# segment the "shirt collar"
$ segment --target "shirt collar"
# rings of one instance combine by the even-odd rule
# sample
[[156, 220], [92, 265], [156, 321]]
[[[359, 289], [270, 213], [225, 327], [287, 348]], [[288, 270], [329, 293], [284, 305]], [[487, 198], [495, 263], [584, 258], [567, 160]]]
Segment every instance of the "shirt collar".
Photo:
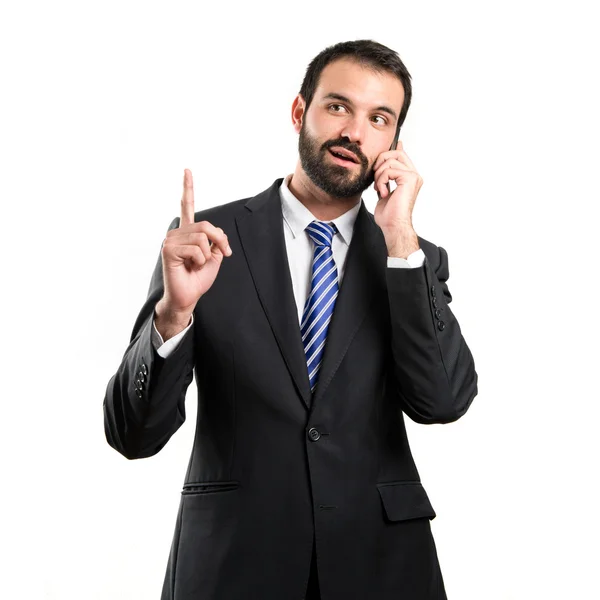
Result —
[[[287, 223], [291, 230], [294, 238], [301, 234], [312, 221], [317, 219], [306, 206], [295, 197], [288, 187], [292, 174], [285, 177], [280, 187], [280, 193], [283, 217]], [[349, 247], [352, 236], [355, 222], [361, 205], [361, 200], [356, 205], [337, 218], [330, 221], [335, 224], [343, 240]]]

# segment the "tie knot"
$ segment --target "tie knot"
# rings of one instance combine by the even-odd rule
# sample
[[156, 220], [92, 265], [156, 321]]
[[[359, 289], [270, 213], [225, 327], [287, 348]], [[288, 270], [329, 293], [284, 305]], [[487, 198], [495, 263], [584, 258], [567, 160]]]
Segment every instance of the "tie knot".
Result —
[[324, 246], [331, 247], [333, 237], [338, 230], [334, 223], [328, 223], [316, 220], [306, 226], [306, 230], [316, 246]]

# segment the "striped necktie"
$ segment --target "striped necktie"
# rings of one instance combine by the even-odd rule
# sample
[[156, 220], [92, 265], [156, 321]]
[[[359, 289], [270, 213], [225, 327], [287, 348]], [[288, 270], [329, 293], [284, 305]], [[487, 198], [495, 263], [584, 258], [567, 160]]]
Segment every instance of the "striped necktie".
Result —
[[311, 390], [313, 393], [316, 386], [324, 350], [328, 328], [332, 317], [339, 289], [337, 268], [333, 256], [331, 246], [333, 237], [337, 231], [335, 224], [318, 221], [314, 221], [305, 228], [315, 245], [312, 268], [311, 290], [306, 301], [301, 321], [301, 334], [306, 357]]

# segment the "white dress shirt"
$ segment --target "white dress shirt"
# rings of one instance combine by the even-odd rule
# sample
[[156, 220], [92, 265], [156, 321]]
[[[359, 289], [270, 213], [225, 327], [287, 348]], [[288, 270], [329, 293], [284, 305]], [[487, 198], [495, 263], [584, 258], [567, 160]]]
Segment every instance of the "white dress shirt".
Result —
[[[316, 217], [293, 195], [288, 186], [291, 174], [284, 179], [280, 188], [284, 235], [294, 295], [296, 302], [299, 325], [300, 324], [305, 302], [310, 292], [314, 244], [305, 229]], [[357, 204], [340, 216], [330, 221], [336, 225], [339, 232], [332, 237], [332, 254], [338, 270], [338, 282], [341, 287], [345, 269], [346, 258], [353, 233], [355, 221], [360, 207], [360, 199]], [[152, 337], [153, 345], [161, 357], [166, 358], [170, 355], [193, 324], [193, 314], [189, 326], [174, 337], [164, 342], [157, 330], [153, 326]], [[387, 257], [387, 266], [393, 268], [416, 268], [423, 265], [425, 256], [421, 248], [405, 258], [395, 257]]]

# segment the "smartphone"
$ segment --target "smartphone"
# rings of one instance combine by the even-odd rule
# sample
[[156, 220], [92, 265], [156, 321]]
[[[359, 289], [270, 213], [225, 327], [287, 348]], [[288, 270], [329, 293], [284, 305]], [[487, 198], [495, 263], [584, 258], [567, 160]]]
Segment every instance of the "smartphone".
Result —
[[399, 138], [400, 131], [400, 127], [398, 127], [395, 135], [394, 139], [390, 148], [390, 150], [395, 150], [397, 149], [397, 145]]
[[[392, 143], [390, 147], [390, 150], [395, 150], [397, 149], [397, 145], [399, 138], [400, 131], [400, 127], [398, 127], [396, 131], [396, 133]], [[386, 185], [388, 192], [388, 198], [391, 191], [389, 181]]]

